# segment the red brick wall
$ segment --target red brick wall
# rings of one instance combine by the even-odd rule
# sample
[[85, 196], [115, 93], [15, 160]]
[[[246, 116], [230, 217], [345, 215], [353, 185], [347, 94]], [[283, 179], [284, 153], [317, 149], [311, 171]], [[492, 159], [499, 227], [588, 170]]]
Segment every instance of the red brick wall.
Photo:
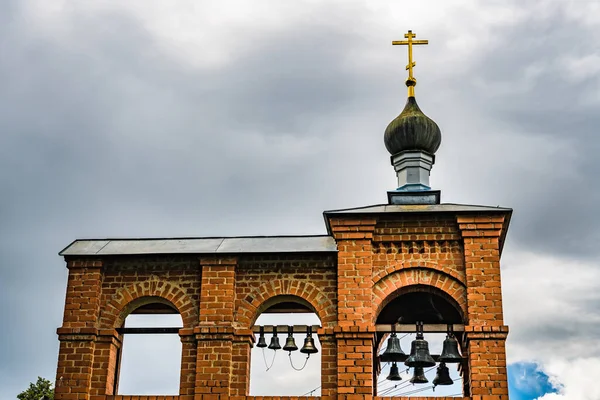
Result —
[[[504, 344], [508, 330], [503, 324], [500, 272], [500, 242], [505, 223], [503, 215], [463, 215], [415, 214], [395, 216], [336, 217], [329, 221], [338, 247], [338, 254], [297, 254], [220, 256], [145, 256], [68, 260], [69, 276], [63, 326], [58, 330], [60, 346], [55, 399], [117, 400], [222, 399], [296, 399], [292, 397], [248, 397], [251, 346], [255, 338], [250, 329], [260, 314], [282, 296], [293, 296], [320, 316], [322, 327], [318, 333], [321, 344], [322, 399], [376, 399], [374, 386], [375, 322], [381, 309], [397, 296], [412, 290], [429, 290], [442, 295], [464, 315], [463, 353], [467, 356], [464, 383], [471, 400], [503, 400], [508, 398]], [[171, 305], [181, 313], [184, 329], [180, 330], [182, 349], [180, 396], [116, 396], [112, 391], [121, 337], [115, 330], [135, 307], [157, 301]]]

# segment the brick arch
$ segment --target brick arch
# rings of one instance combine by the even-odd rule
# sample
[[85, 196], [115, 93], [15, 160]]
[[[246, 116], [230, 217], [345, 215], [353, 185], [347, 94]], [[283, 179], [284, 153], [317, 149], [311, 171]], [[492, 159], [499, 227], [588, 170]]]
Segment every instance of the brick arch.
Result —
[[290, 280], [278, 279], [266, 282], [257, 288], [243, 299], [236, 313], [235, 321], [243, 328], [251, 328], [258, 317], [269, 305], [268, 301], [277, 296], [294, 296], [308, 303], [319, 318], [323, 327], [334, 326], [336, 319], [336, 306], [332, 300], [315, 285], [309, 282]]
[[467, 315], [467, 307], [466, 288], [464, 284], [450, 275], [428, 268], [404, 268], [385, 276], [376, 283], [373, 287], [373, 323], [375, 323], [379, 314], [386, 305], [395, 298], [402, 294], [414, 291], [422, 291], [430, 288], [432, 293], [441, 294], [455, 306], [461, 313], [464, 321]]
[[196, 325], [197, 321], [197, 310], [191, 297], [179, 286], [154, 276], [149, 279], [135, 283], [129, 286], [121, 288], [109, 299], [101, 310], [100, 322], [101, 328], [106, 328], [110, 329], [122, 326], [125, 319], [131, 312], [143, 305], [154, 303], [162, 303], [170, 306], [176, 309], [179, 313], [182, 319], [184, 328], [190, 328]]
[[373, 279], [373, 283], [375, 284], [388, 275], [401, 270], [418, 268], [431, 270], [440, 272], [448, 275], [466, 286], [466, 279], [463, 273], [460, 272], [453, 268], [430, 261], [414, 260], [407, 261], [402, 261], [390, 262], [385, 268], [381, 268], [374, 272]]

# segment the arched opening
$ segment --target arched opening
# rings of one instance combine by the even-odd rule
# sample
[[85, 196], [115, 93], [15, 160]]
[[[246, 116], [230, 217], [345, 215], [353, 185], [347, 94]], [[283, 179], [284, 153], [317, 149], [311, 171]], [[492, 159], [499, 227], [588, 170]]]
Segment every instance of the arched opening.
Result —
[[[396, 336], [399, 340], [401, 349], [408, 356], [411, 352], [411, 344], [417, 337], [417, 323], [423, 323], [423, 339], [427, 342], [429, 352], [436, 364], [420, 369], [407, 367], [403, 360], [396, 363], [397, 370], [392, 371], [393, 362], [380, 362], [380, 356], [386, 352], [391, 331], [378, 331], [376, 338], [374, 364], [374, 386], [378, 396], [387, 397], [410, 397], [417, 396], [438, 397], [464, 395], [462, 376], [466, 365], [466, 361], [441, 363], [438, 358], [442, 354], [444, 342], [447, 337], [448, 326], [461, 326], [464, 322], [461, 310], [456, 301], [439, 289], [423, 285], [414, 285], [397, 291], [380, 311], [376, 321], [377, 326], [392, 326], [403, 328], [397, 330]], [[456, 340], [459, 350], [463, 334], [459, 330], [450, 334]], [[439, 368], [447, 368], [449, 378], [441, 379]], [[433, 382], [444, 382], [438, 385]], [[445, 376], [442, 370], [441, 376]]]
[[161, 298], [159, 302], [155, 302], [150, 298], [140, 300], [141, 305], [133, 310], [125, 319], [122, 327], [116, 330], [121, 333], [122, 345], [119, 354], [115, 371], [115, 394], [130, 395], [179, 395], [182, 347], [178, 331], [183, 325], [181, 316], [175, 307]]
[[[312, 336], [317, 353], [309, 354], [303, 353], [308, 326], [320, 326], [321, 322], [311, 305], [307, 301], [295, 296], [282, 295], [273, 297], [265, 302], [259, 309], [260, 313], [254, 325], [255, 335], [255, 344], [251, 351], [250, 396], [320, 396], [321, 378], [321, 346], [314, 328]], [[293, 329], [292, 337], [298, 349], [293, 351], [283, 350], [288, 342], [290, 325]], [[274, 350], [270, 348], [273, 341], [273, 329], [276, 325], [278, 329], [277, 336], [281, 349]], [[267, 347], [259, 347], [260, 333], [255, 331], [263, 327], [264, 333], [264, 342]]]

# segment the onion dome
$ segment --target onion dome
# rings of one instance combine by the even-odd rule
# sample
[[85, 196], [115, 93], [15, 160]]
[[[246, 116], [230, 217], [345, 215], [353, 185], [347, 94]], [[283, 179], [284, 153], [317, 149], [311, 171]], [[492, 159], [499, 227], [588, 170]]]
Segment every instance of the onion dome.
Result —
[[388, 151], [393, 155], [403, 151], [410, 150], [423, 151], [433, 155], [437, 150], [441, 143], [441, 132], [437, 124], [423, 113], [418, 106], [414, 96], [410, 96], [403, 110], [400, 115], [390, 122], [385, 131], [384, 138], [385, 145]]

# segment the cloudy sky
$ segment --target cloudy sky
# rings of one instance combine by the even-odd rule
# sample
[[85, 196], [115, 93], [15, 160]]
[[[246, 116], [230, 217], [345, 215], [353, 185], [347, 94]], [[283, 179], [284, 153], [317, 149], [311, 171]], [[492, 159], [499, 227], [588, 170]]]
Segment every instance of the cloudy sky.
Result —
[[406, 49], [390, 46], [409, 28], [431, 44], [415, 49], [417, 94], [420, 107], [441, 126], [443, 139], [431, 177], [432, 186], [442, 190], [442, 201], [511, 207], [515, 209], [503, 257], [504, 314], [511, 329], [507, 346], [514, 400], [600, 400], [600, 311], [600, 216], [594, 209], [600, 198], [597, 176], [600, 171], [600, 112], [600, 1], [391, 1], [284, 1], [35, 0], [4, 0], [0, 2], [0, 320], [0, 398], [11, 399], [39, 375], [54, 379], [58, 345], [55, 330], [61, 323], [67, 271], [57, 252], [76, 238], [324, 233], [322, 210], [386, 202], [386, 191], [395, 187], [395, 176], [382, 140], [385, 127], [404, 107]]

